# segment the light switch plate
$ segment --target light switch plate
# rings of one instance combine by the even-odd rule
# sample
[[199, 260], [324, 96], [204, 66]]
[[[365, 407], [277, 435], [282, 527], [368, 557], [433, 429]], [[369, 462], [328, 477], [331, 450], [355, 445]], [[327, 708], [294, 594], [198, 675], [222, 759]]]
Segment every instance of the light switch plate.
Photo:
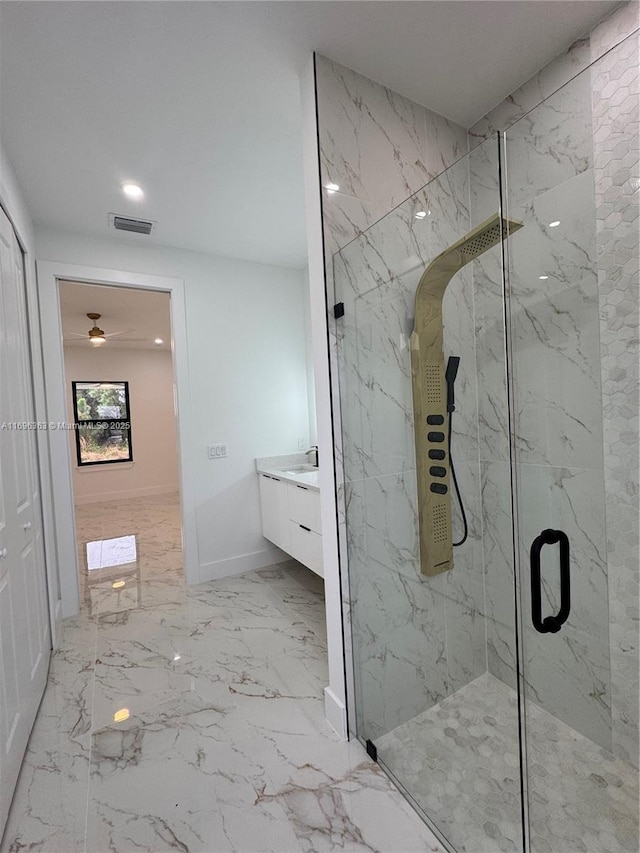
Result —
[[223, 444], [218, 444], [216, 445], [209, 445], [207, 449], [208, 449], [208, 459], [216, 459], [223, 458], [227, 457], [227, 445]]

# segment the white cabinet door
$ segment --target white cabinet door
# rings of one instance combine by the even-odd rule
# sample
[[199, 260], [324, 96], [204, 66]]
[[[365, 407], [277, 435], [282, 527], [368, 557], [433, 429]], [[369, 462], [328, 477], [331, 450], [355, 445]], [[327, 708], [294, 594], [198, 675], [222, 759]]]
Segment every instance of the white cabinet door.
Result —
[[34, 421], [32, 382], [25, 304], [24, 276], [21, 251], [9, 220], [0, 209], [0, 836], [3, 830], [25, 749], [46, 682], [50, 649], [50, 642], [35, 430], [23, 427]]
[[259, 480], [260, 495], [262, 514], [263, 535], [279, 547], [288, 552], [289, 540], [286, 483], [270, 475], [260, 474]]

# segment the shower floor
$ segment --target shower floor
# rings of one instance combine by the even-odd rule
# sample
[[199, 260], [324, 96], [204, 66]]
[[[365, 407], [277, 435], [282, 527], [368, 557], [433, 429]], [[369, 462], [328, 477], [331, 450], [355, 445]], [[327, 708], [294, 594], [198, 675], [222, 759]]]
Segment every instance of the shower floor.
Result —
[[[379, 759], [400, 782], [459, 853], [508, 853], [521, 850], [520, 790], [516, 692], [487, 672], [427, 711], [376, 740]], [[533, 853], [638, 853], [638, 772], [530, 701], [527, 712], [531, 845]]]

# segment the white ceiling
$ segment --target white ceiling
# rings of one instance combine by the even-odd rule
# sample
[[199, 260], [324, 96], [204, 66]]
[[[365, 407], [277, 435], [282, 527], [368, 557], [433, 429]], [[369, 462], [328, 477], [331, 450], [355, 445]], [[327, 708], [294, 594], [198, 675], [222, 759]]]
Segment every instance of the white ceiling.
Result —
[[[115, 332], [126, 332], [120, 336], [109, 338], [101, 348], [106, 350], [131, 348], [169, 350], [171, 341], [170, 296], [166, 293], [132, 288], [94, 285], [77, 282], [61, 281], [59, 287], [64, 346], [91, 348], [88, 338], [88, 331], [94, 323], [86, 317], [89, 312], [102, 314], [96, 324], [108, 335]], [[155, 338], [162, 338], [164, 345], [154, 345]]]
[[[300, 129], [299, 74], [314, 49], [468, 127], [619, 3], [615, 0], [460, 0], [405, 2], [317, 2], [310, 0], [279, 2], [0, 2], [0, 130], [35, 222], [130, 242], [155, 243], [300, 268], [306, 263]], [[157, 231], [151, 238], [113, 232], [108, 227], [109, 211], [157, 220]], [[125, 200], [118, 187], [124, 179], [138, 180], [148, 193], [142, 204]]]

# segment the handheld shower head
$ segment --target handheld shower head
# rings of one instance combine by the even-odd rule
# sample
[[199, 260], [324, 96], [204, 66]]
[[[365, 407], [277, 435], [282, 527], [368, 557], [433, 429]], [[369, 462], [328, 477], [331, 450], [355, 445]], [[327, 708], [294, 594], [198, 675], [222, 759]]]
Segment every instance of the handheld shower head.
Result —
[[451, 356], [448, 360], [445, 375], [445, 379], [447, 387], [447, 412], [453, 412], [455, 409], [454, 386], [459, 366], [460, 358], [456, 356]]

